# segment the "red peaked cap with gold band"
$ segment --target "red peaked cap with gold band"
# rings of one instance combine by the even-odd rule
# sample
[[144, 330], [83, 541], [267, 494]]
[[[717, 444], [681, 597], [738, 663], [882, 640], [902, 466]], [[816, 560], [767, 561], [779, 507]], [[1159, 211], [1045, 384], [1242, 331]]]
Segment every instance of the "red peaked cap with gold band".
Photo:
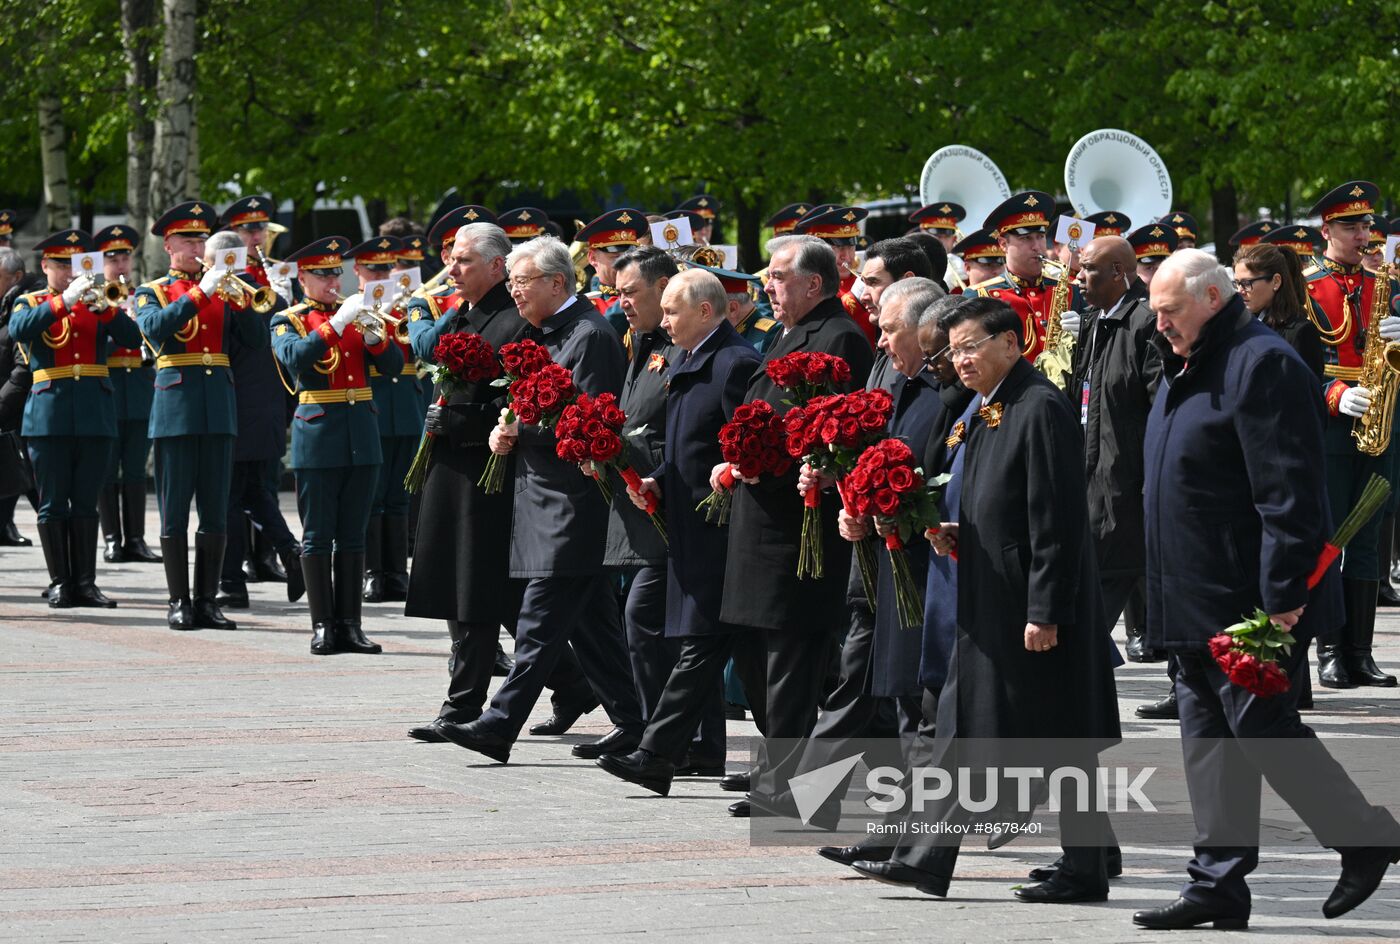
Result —
[[1368, 181], [1357, 180], [1348, 182], [1335, 188], [1317, 201], [1312, 210], [1312, 215], [1319, 216], [1324, 224], [1336, 220], [1359, 222], [1369, 222], [1376, 212], [1375, 208], [1379, 201], [1379, 190], [1376, 185]]
[[1157, 222], [1171, 225], [1175, 230], [1179, 238], [1188, 239], [1199, 242], [1201, 237], [1201, 231], [1199, 225], [1191, 214], [1181, 211], [1173, 211], [1167, 215], [1160, 218]]
[[940, 202], [921, 207], [909, 216], [909, 221], [918, 225], [921, 230], [956, 230], [959, 223], [967, 216], [965, 208], [958, 204], [950, 202]]
[[1247, 247], [1258, 243], [1269, 233], [1275, 229], [1276, 224], [1266, 220], [1260, 220], [1249, 224], [1243, 227], [1230, 237], [1229, 244], [1239, 248]]
[[271, 221], [271, 212], [274, 207], [270, 198], [262, 195], [252, 195], [235, 201], [223, 213], [224, 226], [231, 228], [248, 224], [267, 223]]
[[421, 262], [424, 258], [424, 248], [426, 244], [425, 237], [418, 235], [413, 235], [401, 238], [401, 247], [398, 254], [398, 260], [402, 262]]
[[868, 214], [868, 210], [860, 207], [836, 206], [824, 210], [820, 207], [816, 208], [803, 217], [794, 227], [793, 234], [814, 236], [829, 241], [850, 240], [851, 246], [861, 234], [859, 224]]
[[1132, 229], [1130, 218], [1120, 211], [1106, 210], [1083, 217], [1085, 221], [1095, 224], [1094, 236], [1121, 236]]
[[346, 251], [344, 257], [349, 258], [362, 265], [370, 266], [390, 267], [397, 263], [403, 242], [396, 236], [384, 235], [373, 237]]
[[343, 267], [343, 256], [351, 247], [351, 242], [343, 236], [327, 236], [313, 242], [289, 255], [286, 261], [297, 263], [299, 271], [315, 271], [321, 274], [330, 275], [337, 274]]
[[98, 231], [94, 234], [93, 239], [96, 251], [110, 254], [134, 251], [137, 237], [135, 229], [125, 224], [114, 224]]
[[1014, 195], [1001, 203], [985, 219], [984, 228], [999, 237], [1013, 232], [1020, 235], [1046, 231], [1049, 224], [1049, 216], [1054, 210], [1053, 199], [1048, 193], [1037, 191], [1025, 191]]
[[464, 226], [476, 223], [499, 224], [496, 215], [488, 208], [477, 205], [469, 205], [453, 209], [444, 214], [430, 230], [428, 240], [430, 245], [446, 248], [454, 241], [457, 230]]
[[707, 194], [699, 194], [679, 203], [675, 210], [696, 214], [706, 223], [713, 223], [716, 217], [716, 211], [720, 208], [720, 204], [714, 197]]
[[92, 237], [82, 229], [66, 229], [54, 233], [39, 242], [34, 249], [40, 252], [43, 259], [65, 259], [81, 253], [94, 251]]
[[999, 263], [1005, 261], [1005, 251], [1000, 246], [994, 234], [985, 229], [979, 229], [966, 236], [953, 247], [953, 252], [961, 255], [964, 260], [985, 261], [995, 260]]
[[0, 209], [0, 237], [10, 236], [13, 232], [16, 216], [15, 211], [8, 209]]
[[500, 215], [499, 224], [509, 239], [514, 242], [529, 240], [543, 235], [547, 232], [546, 225], [548, 217], [544, 211], [535, 207], [521, 207], [504, 212]]
[[786, 206], [768, 218], [765, 224], [773, 228], [775, 236], [791, 233], [796, 224], [814, 208], [810, 203], [797, 202]]
[[217, 224], [219, 216], [214, 206], [205, 201], [186, 201], [168, 210], [151, 225], [151, 234], [161, 237], [176, 235], [209, 235]]
[[1322, 254], [1325, 248], [1326, 242], [1318, 228], [1299, 224], [1293, 225], [1277, 226], [1259, 241], [1263, 243], [1271, 244], [1290, 249], [1300, 256], [1309, 257]]
[[1179, 243], [1178, 231], [1170, 223], [1156, 222], [1147, 224], [1129, 232], [1125, 239], [1132, 245], [1137, 260], [1163, 260], [1177, 250]]
[[574, 239], [583, 242], [591, 249], [608, 249], [618, 247], [629, 247], [638, 245], [641, 236], [649, 230], [645, 214], [634, 208], [619, 208], [602, 214], [580, 229]]

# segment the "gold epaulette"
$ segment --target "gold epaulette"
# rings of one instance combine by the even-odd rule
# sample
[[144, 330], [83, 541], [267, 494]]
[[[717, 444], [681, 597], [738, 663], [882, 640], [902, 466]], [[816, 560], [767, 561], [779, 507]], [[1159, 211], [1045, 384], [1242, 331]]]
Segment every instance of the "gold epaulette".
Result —
[[299, 336], [304, 338], [308, 335], [308, 331], [304, 323], [296, 312], [304, 310], [307, 306], [304, 302], [278, 313], [285, 317]]
[[780, 323], [774, 319], [761, 317], [756, 320], [755, 325], [756, 329], [766, 332], [771, 330]]
[[1314, 261], [1302, 270], [1302, 276], [1305, 278], [1309, 278], [1324, 271], [1325, 270]]
[[980, 282], [966, 286], [963, 292], [971, 292], [976, 291], [980, 294], [984, 294], [983, 289], [995, 282], [1001, 281], [1005, 281], [1004, 276], [998, 275], [990, 279], [984, 280]]

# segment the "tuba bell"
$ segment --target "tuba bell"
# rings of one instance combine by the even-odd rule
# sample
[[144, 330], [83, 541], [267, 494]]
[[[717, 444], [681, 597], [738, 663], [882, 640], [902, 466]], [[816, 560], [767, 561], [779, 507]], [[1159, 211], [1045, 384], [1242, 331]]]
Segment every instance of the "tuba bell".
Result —
[[980, 151], [964, 145], [948, 145], [933, 153], [927, 160], [923, 168], [920, 181], [920, 197], [925, 205], [948, 201], [962, 205], [967, 212], [967, 219], [975, 221], [977, 227], [1004, 200], [1011, 196], [1011, 191], [1004, 175], [993, 161]]
[[1115, 129], [1100, 129], [1085, 135], [1073, 146], [1066, 159], [1064, 170], [1065, 192], [1080, 217], [1108, 210], [1121, 212], [1133, 220], [1156, 220], [1171, 212], [1173, 187], [1167, 168], [1157, 153], [1147, 142], [1127, 132]]

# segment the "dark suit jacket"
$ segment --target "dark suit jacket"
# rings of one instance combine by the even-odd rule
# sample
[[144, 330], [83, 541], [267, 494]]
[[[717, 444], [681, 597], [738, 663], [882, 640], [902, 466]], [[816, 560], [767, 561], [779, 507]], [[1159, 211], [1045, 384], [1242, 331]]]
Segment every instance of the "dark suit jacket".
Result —
[[669, 391], [665, 421], [665, 446], [662, 461], [651, 474], [661, 486], [669, 541], [666, 607], [666, 636], [702, 635], [733, 630], [720, 622], [724, 573], [728, 549], [728, 528], [707, 523], [695, 507], [710, 494], [709, 474], [722, 460], [718, 439], [719, 430], [745, 398], [745, 391], [762, 358], [726, 321], [685, 361], [679, 348], [668, 375]]
[[[669, 368], [684, 353], [674, 345], [660, 327], [634, 339], [619, 404], [628, 417], [623, 427], [624, 445], [623, 459], [644, 477], [661, 462], [666, 421]], [[613, 496], [609, 519], [605, 565], [612, 567], [631, 567], [665, 564], [668, 546], [648, 516], [631, 503], [620, 477], [613, 474], [610, 478]], [[639, 436], [634, 434], [644, 427], [647, 431]]]
[[[263, 346], [248, 346], [235, 334], [231, 339], [229, 354], [235, 392], [238, 435], [234, 447], [233, 461], [245, 461], [281, 459], [286, 451], [290, 394], [286, 391], [279, 373], [275, 357]], [[264, 314], [250, 311], [247, 316], [260, 318], [269, 324], [275, 312], [287, 307], [279, 297], [275, 310]]]
[[[734, 493], [730, 523], [730, 552], [726, 563], [723, 621], [763, 629], [831, 635], [846, 621], [844, 601], [851, 556], [850, 545], [839, 536], [836, 525], [837, 501], [833, 493], [822, 501], [824, 578], [799, 580], [796, 575], [803, 519], [803, 502], [796, 490], [797, 469], [782, 477], [765, 477], [756, 485], [739, 484]], [[869, 343], [837, 298], [826, 298], [768, 349], [765, 362], [796, 351], [824, 352], [842, 357], [850, 364], [852, 375], [848, 389], [861, 389], [874, 361]], [[780, 414], [788, 411], [788, 393], [776, 386], [762, 369], [753, 375], [744, 400], [766, 400]]]
[[1149, 644], [1158, 647], [1204, 647], [1211, 636], [1260, 607], [1272, 614], [1308, 605], [1293, 634], [1300, 640], [1329, 636], [1342, 622], [1340, 583], [1336, 568], [1310, 593], [1305, 584], [1333, 527], [1324, 480], [1324, 404], [1314, 375], [1283, 339], [1250, 316], [1237, 295], [1205, 325], [1186, 365], [1168, 349], [1163, 350], [1165, 387], [1158, 395], [1147, 427], [1145, 507]]
[[[514, 511], [509, 571], [513, 577], [584, 576], [602, 573], [608, 508], [596, 483], [572, 463], [557, 458], [554, 430], [522, 425], [515, 454]], [[524, 335], [544, 344], [555, 363], [571, 369], [575, 388], [587, 394], [620, 393], [626, 362], [619, 336], [586, 299], [575, 299], [569, 307], [549, 318], [539, 330], [528, 326]]]

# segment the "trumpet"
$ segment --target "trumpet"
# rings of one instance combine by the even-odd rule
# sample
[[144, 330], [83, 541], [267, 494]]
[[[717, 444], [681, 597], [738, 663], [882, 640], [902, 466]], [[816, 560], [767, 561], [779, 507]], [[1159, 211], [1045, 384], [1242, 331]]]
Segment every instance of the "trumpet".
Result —
[[[240, 307], [250, 307], [260, 314], [270, 312], [276, 304], [277, 295], [269, 286], [250, 287], [230, 271], [224, 271], [213, 293], [227, 303]], [[207, 262], [201, 259], [201, 264], [206, 271], [210, 268]]]
[[410, 297], [425, 297], [442, 284], [446, 282], [450, 282], [450, 267], [444, 266], [439, 272], [428, 281], [423, 283], [418, 289], [414, 291]]
[[123, 279], [117, 281], [105, 280], [95, 282], [79, 296], [79, 301], [91, 310], [98, 311], [104, 311], [108, 308], [120, 305], [130, 296], [130, 290]]
[[[406, 301], [401, 298], [386, 310], [378, 303], [368, 308], [362, 308], [357, 314], [354, 322], [360, 329], [362, 333], [369, 332], [382, 337], [392, 337], [396, 340], [406, 344], [409, 339], [408, 335], [406, 311]], [[394, 316], [394, 311], [399, 311], [400, 315]]]

